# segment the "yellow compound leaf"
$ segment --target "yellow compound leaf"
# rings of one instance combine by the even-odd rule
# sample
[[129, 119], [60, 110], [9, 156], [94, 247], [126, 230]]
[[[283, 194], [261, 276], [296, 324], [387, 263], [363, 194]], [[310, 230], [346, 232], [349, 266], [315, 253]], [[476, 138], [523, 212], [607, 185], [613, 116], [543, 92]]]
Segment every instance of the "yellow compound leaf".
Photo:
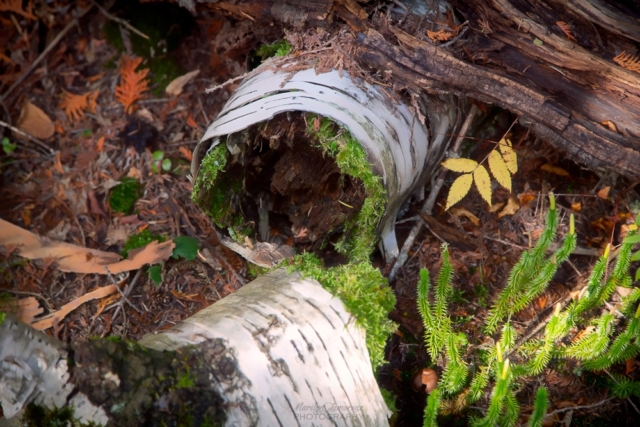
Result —
[[473, 176], [469, 172], [458, 177], [452, 184], [448, 194], [447, 199], [445, 210], [447, 210], [456, 203], [463, 199], [468, 193], [471, 187], [473, 180]]
[[490, 153], [488, 158], [488, 162], [491, 172], [496, 179], [500, 184], [511, 192], [512, 183], [511, 176], [510, 172], [503, 158], [498, 151], [494, 150]]
[[485, 201], [491, 206], [491, 197], [492, 195], [490, 178], [489, 174], [485, 167], [480, 164], [473, 173], [473, 179], [479, 192]]
[[456, 159], [447, 159], [446, 161], [442, 162], [442, 166], [452, 171], [457, 172], [466, 173], [473, 172], [478, 165], [476, 161], [470, 159], [464, 158], [458, 158]]
[[505, 163], [507, 167], [511, 174], [515, 174], [518, 169], [516, 152], [513, 150], [511, 141], [508, 139], [502, 139], [499, 143], [500, 152], [501, 152]]

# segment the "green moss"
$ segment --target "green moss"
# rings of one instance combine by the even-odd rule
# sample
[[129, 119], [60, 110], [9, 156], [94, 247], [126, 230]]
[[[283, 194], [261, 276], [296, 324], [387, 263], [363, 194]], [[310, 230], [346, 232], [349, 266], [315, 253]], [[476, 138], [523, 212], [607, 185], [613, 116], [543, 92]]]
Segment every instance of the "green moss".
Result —
[[126, 258], [128, 255], [129, 251], [142, 247], [153, 241], [165, 242], [166, 238], [164, 236], [152, 234], [147, 228], [139, 233], [134, 235], [130, 236], [125, 243], [121, 252], [121, 255]]
[[314, 130], [314, 124], [315, 115], [311, 115], [308, 126], [307, 131], [323, 149], [327, 153], [333, 157], [341, 171], [345, 174], [358, 179], [362, 182], [365, 188], [366, 198], [362, 207], [358, 213], [344, 225], [345, 235], [335, 246], [338, 251], [349, 256], [350, 260], [357, 262], [366, 261], [373, 251], [378, 238], [376, 229], [384, 213], [386, 204], [386, 192], [382, 184], [381, 177], [374, 175], [366, 153], [360, 144], [347, 130], [340, 128], [328, 118], [323, 118], [317, 131]]
[[6, 317], [6, 313], [2, 312], [0, 312], [0, 325], [2, 325], [3, 324]]
[[175, 386], [177, 389], [186, 388], [191, 388], [195, 386], [195, 379], [191, 376], [190, 371], [188, 366], [186, 366], [184, 371], [179, 373], [177, 377]]
[[74, 418], [74, 410], [68, 407], [50, 409], [42, 406], [32, 403], [26, 406], [22, 421], [23, 425], [27, 427], [66, 427], [71, 426], [78, 427], [82, 426], [93, 427], [97, 427], [99, 424], [91, 422], [85, 424]]
[[321, 262], [314, 254], [304, 253], [286, 261], [290, 271], [299, 271], [303, 276], [313, 278], [323, 285], [326, 290], [340, 299], [351, 314], [355, 317], [357, 324], [365, 329], [367, 346], [374, 370], [384, 362], [384, 347], [389, 334], [396, 330], [396, 324], [387, 318], [395, 305], [395, 298], [391, 289], [382, 274], [368, 262], [354, 262], [336, 267], [327, 269], [323, 267]]
[[114, 212], [118, 212], [126, 214], [130, 214], [133, 210], [134, 204], [143, 194], [142, 185], [134, 179], [129, 177], [126, 177], [122, 179], [120, 184], [111, 189], [109, 197], [109, 205]]
[[212, 220], [220, 228], [230, 227], [234, 233], [242, 234], [240, 228], [243, 222], [242, 217], [236, 215], [232, 205], [233, 195], [242, 192], [242, 176], [233, 177], [228, 174], [220, 174], [227, 164], [230, 154], [225, 143], [221, 143], [208, 153], [201, 163], [192, 194], [192, 199]]
[[255, 55], [261, 58], [263, 61], [271, 57], [284, 56], [288, 55], [292, 49], [291, 44], [285, 40], [279, 40], [271, 44], [266, 44], [262, 45], [256, 50]]

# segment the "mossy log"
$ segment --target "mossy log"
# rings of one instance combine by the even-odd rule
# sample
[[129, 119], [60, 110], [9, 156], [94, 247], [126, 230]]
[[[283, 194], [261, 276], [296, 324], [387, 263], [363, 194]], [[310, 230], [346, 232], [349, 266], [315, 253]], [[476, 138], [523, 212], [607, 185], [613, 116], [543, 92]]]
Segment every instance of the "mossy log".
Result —
[[53, 408], [72, 408], [73, 417], [87, 425], [91, 423], [118, 426], [157, 425], [200, 425], [255, 426], [294, 425], [378, 426], [387, 425], [390, 414], [375, 379], [365, 340], [365, 333], [341, 302], [314, 280], [301, 278], [299, 274], [278, 270], [259, 278], [169, 330], [146, 336], [138, 343], [112, 339], [96, 339], [66, 346], [7, 315], [0, 326], [0, 399], [4, 413], [11, 416], [28, 406], [27, 416], [37, 425], [42, 426], [43, 416], [69, 418], [70, 414]]

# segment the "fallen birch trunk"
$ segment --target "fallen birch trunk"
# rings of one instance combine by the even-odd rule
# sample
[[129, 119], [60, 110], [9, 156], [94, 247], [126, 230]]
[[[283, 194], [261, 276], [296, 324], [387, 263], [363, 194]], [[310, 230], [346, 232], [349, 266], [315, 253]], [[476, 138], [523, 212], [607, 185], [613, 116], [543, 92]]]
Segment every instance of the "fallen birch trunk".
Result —
[[190, 418], [194, 425], [217, 423], [229, 426], [318, 425], [387, 425], [390, 414], [375, 379], [365, 341], [365, 332], [345, 309], [343, 303], [328, 292], [316, 281], [280, 269], [263, 276], [169, 330], [144, 337], [138, 344], [110, 339], [98, 339], [85, 343], [75, 343], [68, 347], [6, 315], [0, 326], [0, 400], [5, 416], [12, 417], [13, 426], [20, 418], [21, 410], [31, 403], [50, 411], [55, 407], [73, 407], [75, 417], [81, 421], [120, 426], [147, 425], [162, 422], [172, 426]]

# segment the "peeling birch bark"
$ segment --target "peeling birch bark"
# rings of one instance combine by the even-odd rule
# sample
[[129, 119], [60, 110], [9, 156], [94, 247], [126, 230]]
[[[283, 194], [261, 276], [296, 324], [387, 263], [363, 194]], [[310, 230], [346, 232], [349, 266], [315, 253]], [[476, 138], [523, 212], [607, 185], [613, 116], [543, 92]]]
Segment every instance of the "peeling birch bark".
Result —
[[[0, 394], [0, 402], [6, 415], [14, 414], [30, 402], [49, 407], [73, 404], [81, 420], [113, 425], [136, 425], [159, 414], [164, 406], [168, 416], [177, 416], [168, 403], [177, 398], [192, 402], [208, 392], [212, 397], [205, 404], [199, 399], [201, 411], [224, 411], [227, 426], [320, 425], [353, 426], [385, 426], [391, 413], [385, 404], [373, 373], [365, 341], [365, 331], [357, 325], [340, 300], [328, 293], [317, 281], [278, 270], [259, 278], [169, 330], [146, 336], [138, 343], [149, 350], [126, 343], [98, 340], [83, 344], [74, 344], [68, 351], [58, 342], [8, 317], [0, 327], [0, 383], [7, 384]], [[137, 384], [152, 382], [157, 372], [173, 372], [177, 381], [165, 390], [158, 385], [145, 389], [142, 385], [130, 396], [125, 391], [134, 377]], [[140, 412], [133, 422], [122, 414]], [[66, 364], [69, 356], [76, 358], [73, 367]], [[72, 391], [77, 392], [71, 402], [66, 402]], [[213, 396], [222, 396], [218, 403]]]

